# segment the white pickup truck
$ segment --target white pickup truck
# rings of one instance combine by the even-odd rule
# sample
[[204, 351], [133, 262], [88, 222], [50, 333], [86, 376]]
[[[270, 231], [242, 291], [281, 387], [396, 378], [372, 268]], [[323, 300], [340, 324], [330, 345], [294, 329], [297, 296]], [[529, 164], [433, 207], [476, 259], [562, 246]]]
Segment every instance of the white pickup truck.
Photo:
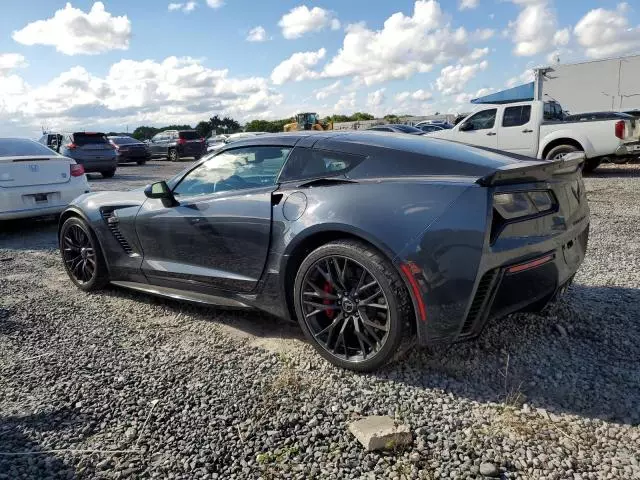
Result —
[[557, 102], [528, 101], [506, 104], [489, 104], [483, 105], [461, 121], [453, 129], [441, 130], [428, 134], [431, 136], [468, 144], [497, 149], [527, 156], [548, 159], [557, 159], [570, 152], [583, 151], [586, 157], [584, 172], [594, 171], [606, 157], [637, 156], [640, 152], [640, 142], [635, 131], [636, 126], [633, 120], [612, 119], [587, 121], [564, 121], [561, 107]]

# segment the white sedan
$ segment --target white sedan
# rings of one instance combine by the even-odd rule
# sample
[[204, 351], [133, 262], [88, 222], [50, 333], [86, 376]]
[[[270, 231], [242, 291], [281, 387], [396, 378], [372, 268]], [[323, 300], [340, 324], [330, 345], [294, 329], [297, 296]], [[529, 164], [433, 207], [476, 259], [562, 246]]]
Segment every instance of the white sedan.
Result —
[[75, 197], [91, 191], [83, 167], [72, 159], [62, 156], [45, 146], [32, 140], [12, 138], [0, 138], [0, 220], [6, 220], [56, 214], [60, 213]]

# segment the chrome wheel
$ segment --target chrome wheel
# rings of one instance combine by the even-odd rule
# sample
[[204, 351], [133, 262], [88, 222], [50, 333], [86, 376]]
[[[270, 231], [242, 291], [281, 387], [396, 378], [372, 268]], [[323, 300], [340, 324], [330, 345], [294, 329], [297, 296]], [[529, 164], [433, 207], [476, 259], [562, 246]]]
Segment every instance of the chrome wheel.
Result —
[[84, 284], [90, 282], [95, 274], [97, 263], [97, 256], [89, 234], [79, 225], [75, 224], [70, 226], [65, 231], [62, 240], [62, 253], [66, 268], [70, 275], [80, 284]]
[[359, 362], [371, 359], [384, 347], [389, 335], [390, 314], [387, 298], [380, 284], [373, 274], [359, 262], [345, 256], [331, 255], [316, 261], [307, 271], [303, 279], [300, 297], [305, 324], [319, 345], [334, 357], [350, 362]]

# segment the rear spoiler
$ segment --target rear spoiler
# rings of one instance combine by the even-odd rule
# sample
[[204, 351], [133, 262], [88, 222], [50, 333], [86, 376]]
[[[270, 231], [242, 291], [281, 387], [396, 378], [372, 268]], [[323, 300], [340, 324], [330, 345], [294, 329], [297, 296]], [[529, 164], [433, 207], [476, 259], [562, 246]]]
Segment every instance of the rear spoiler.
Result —
[[586, 157], [583, 152], [572, 152], [565, 155], [562, 159], [551, 161], [544, 160], [524, 162], [526, 165], [513, 164], [500, 169], [490, 174], [480, 178], [475, 182], [482, 186], [491, 186], [520, 183], [545, 181], [556, 175], [572, 174], [580, 170]]

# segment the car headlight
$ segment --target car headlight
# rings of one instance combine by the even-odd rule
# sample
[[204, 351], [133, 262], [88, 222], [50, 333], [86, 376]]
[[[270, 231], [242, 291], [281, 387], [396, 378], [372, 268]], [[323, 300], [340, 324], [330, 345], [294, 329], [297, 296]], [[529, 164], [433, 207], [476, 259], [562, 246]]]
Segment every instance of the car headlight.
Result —
[[504, 219], [510, 219], [538, 214], [553, 210], [555, 207], [555, 201], [552, 191], [531, 191], [527, 192], [499, 193], [494, 194], [494, 207]]

